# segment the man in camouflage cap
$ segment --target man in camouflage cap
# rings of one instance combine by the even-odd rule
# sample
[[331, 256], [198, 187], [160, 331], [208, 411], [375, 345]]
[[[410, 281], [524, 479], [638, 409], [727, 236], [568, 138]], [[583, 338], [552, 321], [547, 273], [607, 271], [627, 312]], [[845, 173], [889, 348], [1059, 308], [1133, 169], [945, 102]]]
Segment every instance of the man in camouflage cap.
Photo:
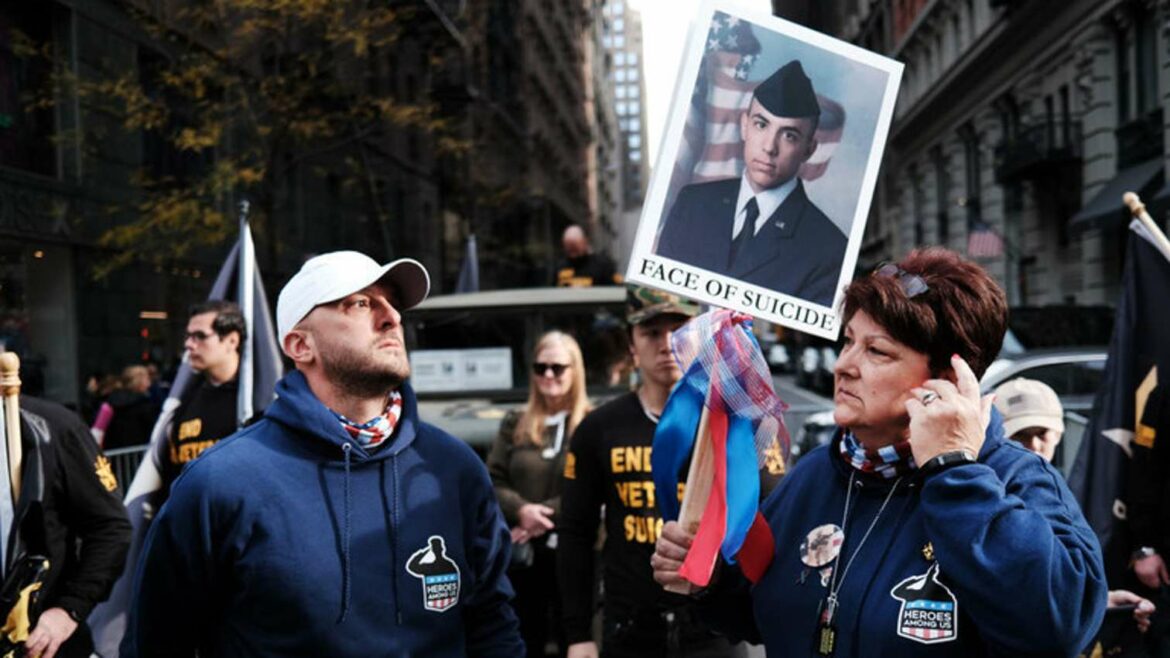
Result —
[[658, 512], [650, 463], [651, 447], [658, 420], [672, 388], [683, 375], [671, 351], [671, 334], [700, 311], [695, 303], [649, 288], [630, 288], [627, 297], [627, 321], [630, 325], [631, 353], [642, 382], [638, 390], [614, 399], [586, 416], [574, 433], [565, 464], [558, 563], [569, 658], [598, 657], [598, 647], [592, 635], [594, 580], [593, 552], [603, 504], [605, 508], [606, 537], [603, 552], [604, 591], [602, 648], [607, 657], [672, 655], [682, 646], [690, 656], [741, 656], [743, 651], [711, 633], [696, 617], [691, 599], [666, 592], [654, 582], [649, 562], [662, 522]]

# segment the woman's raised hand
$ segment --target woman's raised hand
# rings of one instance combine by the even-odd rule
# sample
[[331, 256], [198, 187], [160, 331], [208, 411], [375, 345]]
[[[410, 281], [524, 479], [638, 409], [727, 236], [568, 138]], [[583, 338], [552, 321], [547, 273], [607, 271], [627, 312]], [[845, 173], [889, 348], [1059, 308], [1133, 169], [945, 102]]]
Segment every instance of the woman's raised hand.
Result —
[[957, 355], [952, 355], [951, 364], [956, 377], [954, 382], [943, 379], [931, 379], [911, 390], [912, 396], [905, 403], [910, 419], [910, 442], [915, 462], [920, 465], [941, 454], [952, 451], [965, 450], [978, 457], [990, 419], [993, 395], [981, 396], [977, 378], [966, 361]]

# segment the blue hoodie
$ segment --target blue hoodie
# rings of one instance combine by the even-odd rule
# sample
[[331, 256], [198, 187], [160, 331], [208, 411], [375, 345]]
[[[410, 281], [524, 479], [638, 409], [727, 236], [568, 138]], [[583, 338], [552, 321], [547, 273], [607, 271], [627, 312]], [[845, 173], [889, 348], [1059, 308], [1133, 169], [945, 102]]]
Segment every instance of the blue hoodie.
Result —
[[136, 582], [136, 592], [121, 656], [302, 656], [518, 656], [524, 654], [505, 570], [510, 558], [510, 539], [484, 465], [468, 446], [440, 430], [419, 421], [414, 393], [403, 385], [403, 412], [391, 443], [370, 454], [348, 436], [332, 413], [311, 393], [301, 372], [290, 373], [277, 386], [277, 398], [262, 420], [214, 446], [183, 471], [149, 533]]
[[[1004, 438], [1000, 416], [995, 412], [977, 463], [954, 466], [931, 475], [906, 477], [893, 493], [853, 563], [839, 581], [835, 657], [894, 656], [905, 658], [936, 656], [1072, 656], [1087, 646], [1103, 619], [1107, 592], [1099, 546], [1060, 474], [1037, 455]], [[840, 433], [828, 446], [812, 451], [799, 462], [763, 506], [776, 543], [773, 562], [759, 583], [752, 588], [735, 569], [727, 569], [702, 607], [718, 629], [765, 644], [769, 656], [813, 656], [820, 606], [827, 595], [833, 572], [805, 565], [802, 544], [822, 525], [841, 525], [851, 469], [839, 455]], [[857, 474], [843, 544], [832, 568], [844, 569], [890, 492], [893, 482]]]

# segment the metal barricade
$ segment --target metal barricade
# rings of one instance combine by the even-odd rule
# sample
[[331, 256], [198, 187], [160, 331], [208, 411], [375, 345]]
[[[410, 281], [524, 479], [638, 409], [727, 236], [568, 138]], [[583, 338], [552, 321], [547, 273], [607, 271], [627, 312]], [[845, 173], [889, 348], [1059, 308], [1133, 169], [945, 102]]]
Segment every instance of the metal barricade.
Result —
[[140, 464], [147, 453], [150, 445], [140, 445], [103, 451], [109, 461], [118, 483], [122, 487], [123, 493], [129, 487]]

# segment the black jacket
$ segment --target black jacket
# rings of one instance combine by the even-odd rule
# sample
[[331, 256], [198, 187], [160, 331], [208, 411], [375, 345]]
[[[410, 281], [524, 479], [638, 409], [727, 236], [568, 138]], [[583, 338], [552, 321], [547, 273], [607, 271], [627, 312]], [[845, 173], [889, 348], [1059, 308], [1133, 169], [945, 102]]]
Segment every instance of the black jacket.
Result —
[[29, 616], [34, 625], [42, 610], [60, 606], [76, 619], [84, 620], [96, 604], [106, 598], [123, 569], [130, 542], [131, 527], [122, 503], [122, 492], [105, 457], [100, 453], [88, 429], [76, 415], [57, 404], [26, 396], [21, 396], [23, 457], [21, 491], [18, 498], [15, 520], [5, 555], [5, 576], [21, 555], [45, 555], [51, 565]]

